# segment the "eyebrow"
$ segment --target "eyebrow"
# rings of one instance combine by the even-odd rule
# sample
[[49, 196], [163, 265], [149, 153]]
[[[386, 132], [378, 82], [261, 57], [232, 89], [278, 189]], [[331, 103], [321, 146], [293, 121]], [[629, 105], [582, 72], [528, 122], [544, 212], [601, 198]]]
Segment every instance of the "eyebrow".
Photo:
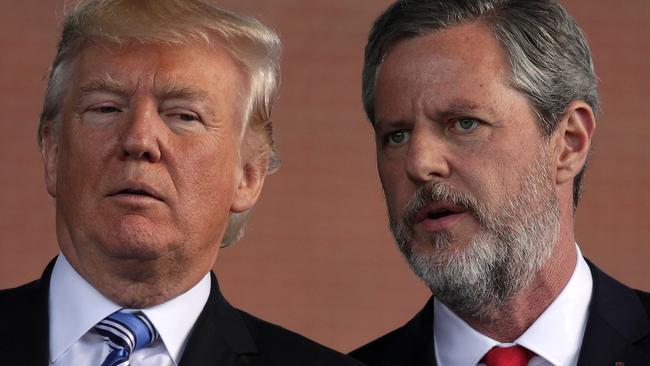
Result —
[[476, 111], [476, 110], [482, 108], [479, 104], [467, 101], [460, 100], [458, 101], [453, 101], [450, 105], [443, 113], [448, 114], [459, 114]]
[[488, 105], [484, 104], [479, 104], [472, 101], [460, 99], [453, 101], [443, 110], [436, 113], [435, 118], [437, 119], [444, 120], [453, 117], [462, 117], [463, 115], [467, 115], [479, 113], [483, 118], [497, 118], [498, 116], [495, 110]]
[[[471, 114], [479, 113], [483, 116], [494, 118], [498, 117], [497, 113], [490, 107], [486, 105], [480, 104], [467, 100], [460, 99], [451, 102], [448, 106], [434, 114], [432, 120], [436, 121]], [[373, 129], [377, 132], [380, 132], [388, 126], [392, 129], [404, 128], [410, 125], [408, 122], [403, 120], [397, 120], [393, 121], [389, 120], [383, 120], [377, 119], [373, 125]]]
[[400, 120], [391, 121], [391, 120], [385, 121], [387, 120], [381, 120], [377, 119], [372, 125], [374, 132], [381, 134], [387, 130], [400, 129], [408, 127], [410, 125], [405, 121], [400, 119]]
[[[122, 96], [132, 95], [135, 91], [136, 87], [133, 83], [119, 81], [107, 74], [100, 78], [91, 80], [80, 87], [81, 94], [89, 94], [95, 92], [106, 92]], [[211, 99], [206, 91], [190, 86], [183, 85], [173, 82], [168, 84], [166, 83], [159, 87], [155, 87], [154, 96], [161, 100], [174, 98], [183, 99], [193, 99], [211, 104]]]
[[166, 84], [155, 88], [155, 96], [160, 100], [177, 98], [180, 99], [191, 99], [198, 100], [202, 102], [211, 102], [211, 99], [206, 91], [199, 89], [190, 86], [180, 85], [176, 83]]
[[89, 94], [95, 92], [107, 92], [119, 95], [130, 95], [135, 90], [135, 86], [128, 83], [121, 82], [113, 78], [107, 74], [100, 78], [91, 80], [80, 87], [81, 94]]

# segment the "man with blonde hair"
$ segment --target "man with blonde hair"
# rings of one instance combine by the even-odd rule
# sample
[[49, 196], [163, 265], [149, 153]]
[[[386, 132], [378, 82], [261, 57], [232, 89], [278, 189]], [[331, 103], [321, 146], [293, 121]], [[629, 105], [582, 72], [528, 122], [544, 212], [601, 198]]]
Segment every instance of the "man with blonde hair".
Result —
[[47, 190], [55, 200], [57, 237], [61, 251], [39, 280], [18, 288], [0, 292], [0, 339], [3, 365], [356, 365], [346, 357], [291, 332], [258, 319], [229, 305], [221, 294], [215, 276], [210, 272], [220, 247], [238, 239], [246, 215], [259, 196], [266, 175], [277, 169], [270, 116], [278, 89], [280, 42], [275, 34], [256, 20], [227, 12], [204, 0], [91, 0], [78, 3], [65, 17], [58, 51], [53, 62], [38, 133], [43, 160]]

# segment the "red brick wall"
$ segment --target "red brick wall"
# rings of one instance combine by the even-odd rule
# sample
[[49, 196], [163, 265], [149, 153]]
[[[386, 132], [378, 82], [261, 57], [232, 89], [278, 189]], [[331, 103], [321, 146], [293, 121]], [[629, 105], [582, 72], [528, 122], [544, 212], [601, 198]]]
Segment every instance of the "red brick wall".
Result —
[[[371, 0], [226, 0], [223, 6], [258, 16], [278, 31], [285, 42], [282, 89], [274, 116], [283, 168], [268, 179], [262, 197], [249, 223], [246, 239], [221, 252], [215, 268], [225, 293], [232, 303], [264, 318], [283, 325], [344, 352], [405, 322], [422, 306], [429, 293], [402, 261], [387, 229], [383, 199], [375, 168], [373, 137], [360, 103], [360, 76], [363, 47], [371, 22], [390, 1]], [[629, 285], [650, 290], [650, 55], [650, 3], [646, 0], [567, 0], [563, 1], [587, 33], [594, 54], [604, 109], [598, 124], [591, 167], [586, 180], [586, 192], [578, 212], [577, 238], [584, 253], [606, 270]], [[46, 263], [57, 253], [52, 203], [45, 191], [35, 134], [48, 67], [54, 52], [63, 7], [60, 0], [3, 1], [0, 7], [0, 243], [0, 288], [15, 286], [38, 277]]]

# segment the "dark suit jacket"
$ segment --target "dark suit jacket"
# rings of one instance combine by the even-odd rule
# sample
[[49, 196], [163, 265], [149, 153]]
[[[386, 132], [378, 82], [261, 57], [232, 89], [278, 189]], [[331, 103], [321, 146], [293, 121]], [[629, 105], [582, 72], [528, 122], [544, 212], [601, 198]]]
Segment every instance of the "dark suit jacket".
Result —
[[[630, 366], [650, 366], [650, 294], [629, 288], [610, 277], [588, 262], [593, 276], [593, 291], [587, 324], [578, 362], [579, 366], [621, 365]], [[425, 306], [416, 316], [403, 326], [352, 352], [352, 356], [364, 362], [369, 366], [436, 366], [433, 336], [433, 297]]]
[[[188, 341], [179, 366], [198, 366], [271, 365], [275, 366], [300, 365], [323, 366], [327, 365], [360, 366], [358, 362], [278, 326], [268, 323], [233, 307], [225, 300], [219, 289], [216, 277], [212, 274], [211, 292], [207, 302], [198, 319]], [[48, 296], [49, 282], [53, 265], [52, 261], [45, 271], [41, 279], [14, 289], [0, 291], [0, 365], [47, 365], [49, 354], [49, 339]]]

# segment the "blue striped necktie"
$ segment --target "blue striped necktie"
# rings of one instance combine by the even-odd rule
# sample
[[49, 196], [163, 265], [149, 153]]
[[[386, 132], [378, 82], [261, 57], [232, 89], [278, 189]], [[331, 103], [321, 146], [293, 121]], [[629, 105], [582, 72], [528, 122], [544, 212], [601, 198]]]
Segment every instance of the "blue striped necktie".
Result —
[[140, 312], [132, 313], [123, 309], [110, 315], [98, 323], [94, 328], [96, 332], [103, 336], [108, 343], [111, 350], [109, 354], [100, 366], [128, 366], [130, 354], [136, 350], [144, 347], [152, 343], [158, 338], [158, 334], [153, 326], [146, 316]]

